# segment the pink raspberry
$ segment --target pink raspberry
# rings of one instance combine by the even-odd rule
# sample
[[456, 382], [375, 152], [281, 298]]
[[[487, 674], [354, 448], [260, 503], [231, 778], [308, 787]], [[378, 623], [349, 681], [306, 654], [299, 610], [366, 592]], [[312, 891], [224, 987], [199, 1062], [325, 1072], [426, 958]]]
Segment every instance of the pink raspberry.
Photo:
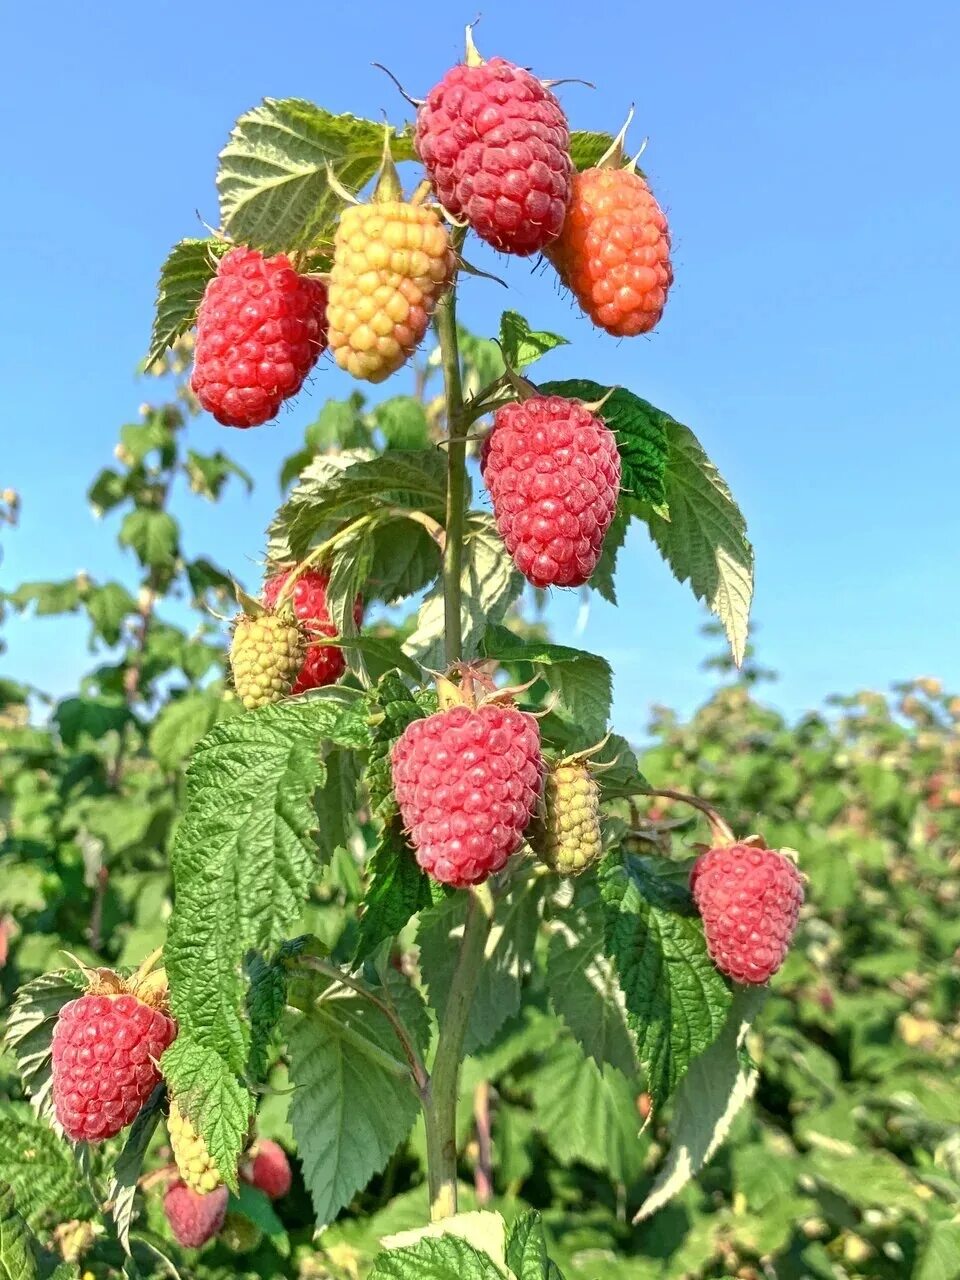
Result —
[[393, 780], [400, 811], [420, 865], [437, 880], [460, 888], [483, 881], [502, 868], [520, 845], [540, 794], [543, 770], [538, 723], [533, 717], [510, 707], [487, 704], [474, 710], [462, 704], [411, 723], [394, 745], [391, 756]]
[[[295, 615], [310, 636], [331, 638], [338, 635], [328, 612], [326, 592], [330, 575], [314, 570], [307, 570], [298, 577], [289, 598]], [[346, 667], [345, 657], [341, 649], [318, 640], [307, 647], [301, 668], [291, 690], [292, 695], [334, 683], [343, 675]], [[272, 576], [265, 582], [263, 593], [263, 603], [269, 610], [274, 608], [281, 590], [289, 575], [289, 571]], [[354, 608], [354, 618], [359, 627], [362, 617], [362, 602], [358, 596]]]
[[174, 1236], [181, 1245], [188, 1248], [200, 1248], [216, 1235], [223, 1226], [226, 1215], [229, 1194], [226, 1186], [222, 1185], [205, 1194], [196, 1193], [183, 1182], [178, 1180], [170, 1186], [164, 1197], [164, 1210]]
[[246, 428], [262, 424], [276, 416], [282, 402], [297, 393], [327, 344], [326, 318], [327, 290], [320, 281], [297, 274], [284, 253], [265, 259], [258, 250], [235, 247], [220, 260], [216, 276], [207, 284], [198, 312], [195, 357], [191, 386], [201, 404], [223, 425]]
[[97, 1142], [113, 1137], [134, 1121], [161, 1077], [155, 1064], [176, 1036], [176, 1024], [168, 1015], [131, 995], [86, 994], [62, 1006], [52, 1038], [52, 1089], [57, 1119], [68, 1136], [75, 1141]]
[[456, 218], [467, 221], [480, 237], [500, 251], [522, 256], [540, 252], [560, 235], [569, 199], [573, 168], [569, 153], [569, 130], [565, 114], [555, 96], [528, 71], [498, 57], [479, 65], [456, 65], [430, 92], [418, 113], [415, 145], [442, 205]]
[[534, 396], [520, 403], [511, 403], [499, 409], [481, 455], [482, 474], [490, 493], [497, 527], [520, 572], [536, 587], [560, 586], [573, 587], [587, 583], [600, 558], [603, 541], [617, 507], [621, 472], [619, 455], [613, 432], [581, 403], [556, 396]]
[[289, 1192], [292, 1181], [292, 1174], [289, 1160], [283, 1148], [273, 1141], [261, 1138], [254, 1147], [251, 1160], [241, 1168], [241, 1176], [249, 1183], [261, 1190], [271, 1199], [281, 1198]]
[[714, 847], [698, 858], [691, 873], [691, 891], [703, 920], [709, 953], [720, 971], [740, 984], [763, 984], [780, 968], [788, 951], [804, 895], [802, 878], [793, 861], [780, 852], [745, 844]]

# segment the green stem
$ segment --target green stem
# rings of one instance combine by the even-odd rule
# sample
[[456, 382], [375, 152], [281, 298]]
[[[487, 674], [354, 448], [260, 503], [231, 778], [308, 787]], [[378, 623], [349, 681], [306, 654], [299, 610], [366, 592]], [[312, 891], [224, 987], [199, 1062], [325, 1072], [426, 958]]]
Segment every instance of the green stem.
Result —
[[435, 320], [440, 347], [446, 397], [448, 441], [448, 475], [443, 568], [445, 611], [445, 653], [447, 664], [452, 665], [462, 659], [462, 611], [461, 588], [465, 508], [466, 474], [466, 431], [461, 418], [463, 407], [463, 393], [456, 321], [456, 292], [453, 286], [438, 305]]
[[438, 1046], [424, 1103], [431, 1219], [435, 1221], [457, 1214], [457, 1159], [456, 1118], [460, 1071], [465, 1037], [494, 914], [494, 902], [489, 890], [484, 884], [471, 891], [459, 954], [446, 1005], [441, 1020]]

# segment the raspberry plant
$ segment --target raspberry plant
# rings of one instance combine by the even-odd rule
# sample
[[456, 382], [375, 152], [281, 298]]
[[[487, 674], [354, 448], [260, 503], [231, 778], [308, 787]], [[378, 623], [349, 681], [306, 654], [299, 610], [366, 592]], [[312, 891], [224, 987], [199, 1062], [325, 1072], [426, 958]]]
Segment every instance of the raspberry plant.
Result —
[[[623, 161], [623, 138], [570, 132], [554, 93], [501, 58], [485, 65], [473, 49], [429, 96], [413, 132], [328, 113], [302, 100], [267, 101], [240, 119], [220, 160], [221, 228], [207, 241], [182, 241], [163, 264], [151, 360], [177, 358], [189, 329], [198, 324], [193, 391], [225, 425], [256, 426], [298, 391], [328, 341], [341, 366], [377, 383], [416, 357], [432, 321], [437, 344], [416, 367], [415, 395], [333, 405], [284, 474], [295, 483], [268, 530], [261, 600], [237, 591], [232, 688], [203, 680], [223, 659], [213, 645], [201, 670], [180, 650], [188, 687], [149, 736], [168, 776], [190, 754], [185, 783], [159, 834], [143, 831], [135, 847], [170, 850], [176, 898], [162, 944], [164, 982], [150, 991], [178, 1028], [124, 1144], [81, 1151], [76, 1217], [102, 1204], [112, 1247], [97, 1262], [105, 1274], [150, 1272], [163, 1239], [152, 1190], [161, 1187], [170, 1231], [187, 1248], [290, 1248], [270, 1195], [254, 1171], [280, 1106], [316, 1224], [327, 1228], [411, 1148], [421, 1151], [426, 1183], [370, 1251], [325, 1234], [325, 1271], [372, 1277], [551, 1279], [583, 1272], [572, 1245], [553, 1261], [554, 1239], [536, 1210], [464, 1213], [463, 1169], [475, 1167], [469, 1205], [491, 1203], [490, 1079], [530, 1095], [545, 1125], [552, 1107], [558, 1162], [611, 1169], [624, 1197], [637, 1180], [644, 1122], [675, 1142], [633, 1209], [643, 1222], [681, 1193], [728, 1132], [759, 1074], [744, 1046], [796, 920], [777, 907], [775, 963], [733, 966], [744, 986], [718, 972], [689, 886], [694, 859], [669, 841], [677, 810], [705, 814], [715, 850], [736, 845], [733, 831], [696, 787], [652, 789], [628, 743], [609, 728], [611, 669], [602, 657], [550, 642], [522, 616], [524, 578], [535, 587], [584, 584], [614, 602], [616, 564], [630, 524], [645, 525], [667, 564], [720, 618], [737, 664], [744, 658], [753, 562], [739, 510], [691, 431], [629, 390], [579, 378], [532, 383], [530, 369], [564, 341], [506, 310], [496, 345], [472, 338], [456, 320], [472, 232], [514, 256], [545, 248], [593, 321], [616, 335], [649, 331], [662, 313], [671, 277], [665, 220], [643, 177]], [[107, 638], [130, 634], [131, 649], [79, 709], [58, 712], [60, 732], [102, 743], [104, 719], [118, 742], [90, 751], [92, 770], [133, 811], [155, 785], [138, 714], [175, 663], [154, 666], [156, 598], [184, 574], [196, 598], [227, 583], [211, 565], [184, 562], [165, 500], [177, 467], [211, 493], [232, 470], [224, 458], [179, 457], [176, 413], [148, 410], [95, 490], [101, 505], [135, 504], [123, 527], [147, 574], [140, 603], [85, 581], [62, 586]], [[65, 1180], [71, 1158], [50, 1125], [61, 1090], [49, 1047], [85, 1001], [100, 1001], [79, 1033], [96, 1044], [115, 1024], [110, 1002], [133, 999], [116, 976], [62, 971], [25, 984], [10, 1015], [7, 1040], [40, 1116], [29, 1132]], [[729, 856], [711, 854], [710, 924], [740, 961], [768, 941], [764, 888], [721, 879]], [[85, 857], [100, 806], [55, 815]], [[394, 165], [418, 161], [433, 181], [405, 200]], [[789, 857], [763, 850], [776, 863], [795, 912], [801, 879]], [[103, 1098], [97, 1080], [73, 1092], [95, 1121]], [[19, 1216], [2, 1201], [26, 1260], [36, 1256]], [[733, 814], [742, 837], [755, 825], [760, 796]], [[478, 472], [488, 483], [494, 515], [471, 504]], [[476, 1152], [465, 1152], [464, 1103], [474, 1102]], [[20, 608], [50, 595], [35, 585], [11, 597]], [[54, 811], [73, 784], [68, 772], [46, 806]], [[152, 1167], [166, 1127], [172, 1160]], [[303, 679], [326, 649], [324, 679]], [[645, 819], [651, 796], [674, 809]]]

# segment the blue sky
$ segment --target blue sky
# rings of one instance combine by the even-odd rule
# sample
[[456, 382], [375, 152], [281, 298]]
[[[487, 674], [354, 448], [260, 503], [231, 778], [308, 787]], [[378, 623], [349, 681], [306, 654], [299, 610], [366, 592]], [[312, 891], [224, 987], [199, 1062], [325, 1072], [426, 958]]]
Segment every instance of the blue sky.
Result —
[[[584, 78], [559, 90], [574, 127], [615, 129], [635, 102], [634, 140], [650, 137], [643, 164], [673, 224], [676, 282], [661, 329], [651, 337], [618, 344], [592, 332], [548, 280], [518, 261], [507, 268], [514, 307], [574, 342], [542, 364], [543, 376], [584, 376], [628, 386], [690, 425], [725, 475], [747, 516], [758, 559], [759, 657], [783, 675], [769, 697], [794, 712], [831, 693], [929, 673], [960, 687], [958, 323], [960, 171], [956, 163], [958, 9], [953, 4], [813, 3], [526, 5], [488, 0], [476, 38], [483, 53], [501, 53], [547, 77]], [[148, 338], [157, 268], [173, 242], [197, 231], [196, 210], [215, 223], [215, 159], [236, 116], [265, 96], [306, 96], [333, 110], [401, 119], [406, 107], [372, 60], [387, 63], [412, 93], [424, 93], [462, 50], [462, 25], [475, 11], [447, 3], [339, 5], [232, 3], [230, 7], [54, 3], [3, 8], [0, 42], [7, 51], [3, 221], [5, 332], [0, 348], [0, 485], [20, 489], [24, 506], [20, 531], [4, 534], [0, 584], [67, 576], [82, 566], [98, 579], [134, 571], [88, 512], [83, 490], [146, 393], [133, 374]], [[595, 603], [580, 642], [614, 661], [619, 728], [638, 733], [653, 700], [691, 709], [710, 684], [695, 668], [705, 653], [699, 608], [638, 533], [622, 558], [621, 610]], [[238, 492], [218, 508], [189, 502], [189, 546], [248, 576], [277, 496], [276, 469], [326, 395], [345, 395], [348, 379], [327, 365], [306, 400], [274, 428], [232, 433], [203, 418], [192, 430], [197, 449], [225, 448], [263, 481], [250, 500]], [[0, 671], [65, 693], [88, 662], [83, 626], [42, 620], [12, 622]], [[505, 298], [496, 284], [470, 279], [463, 288], [462, 317], [475, 331], [493, 333]], [[566, 597], [551, 608], [557, 639], [572, 640], [578, 601]]]

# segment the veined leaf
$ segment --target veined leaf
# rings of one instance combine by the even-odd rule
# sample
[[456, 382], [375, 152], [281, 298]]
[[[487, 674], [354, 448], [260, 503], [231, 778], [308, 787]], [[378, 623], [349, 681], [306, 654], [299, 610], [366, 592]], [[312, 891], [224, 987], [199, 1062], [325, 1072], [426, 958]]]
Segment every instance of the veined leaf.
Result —
[[372, 954], [382, 943], [398, 934], [415, 914], [430, 907], [433, 902], [430, 881], [425, 872], [420, 868], [400, 826], [399, 819], [393, 819], [385, 827], [366, 868], [368, 884], [363, 903], [355, 961], [359, 962]]
[[447, 1234], [439, 1237], [425, 1237], [412, 1246], [382, 1252], [376, 1259], [368, 1280], [505, 1280], [503, 1272], [490, 1256], [459, 1237]]
[[216, 273], [217, 261], [232, 247], [227, 241], [211, 239], [183, 239], [173, 247], [162, 266], [157, 288], [155, 315], [149, 350], [145, 362], [148, 367], [159, 359], [174, 342], [194, 325], [198, 308], [207, 284]]
[[516, 311], [506, 311], [502, 314], [500, 328], [500, 342], [506, 362], [512, 369], [519, 372], [535, 362], [542, 356], [558, 346], [569, 345], [567, 339], [552, 333], [532, 330], [526, 319]]
[[605, 132], [573, 131], [570, 134], [570, 153], [575, 169], [579, 171], [594, 167], [614, 143], [613, 136]]

